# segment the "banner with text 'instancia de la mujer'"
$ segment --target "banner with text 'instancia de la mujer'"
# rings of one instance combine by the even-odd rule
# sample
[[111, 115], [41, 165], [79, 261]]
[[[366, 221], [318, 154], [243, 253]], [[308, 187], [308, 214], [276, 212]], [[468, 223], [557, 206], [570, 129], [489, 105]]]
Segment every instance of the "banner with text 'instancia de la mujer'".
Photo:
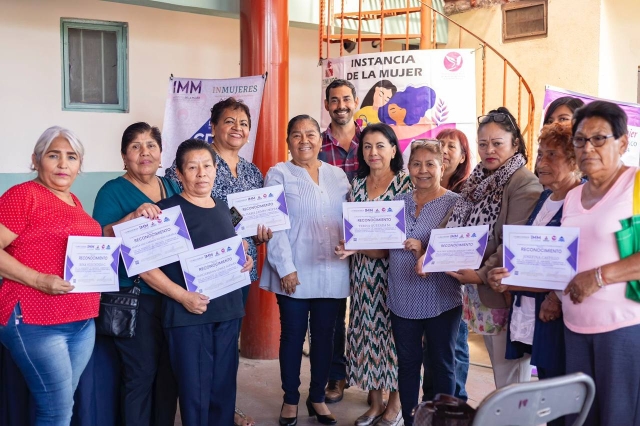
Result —
[[[248, 161], [252, 161], [266, 76], [259, 75], [229, 79], [211, 79], [173, 78], [169, 81], [162, 134], [163, 144], [162, 163], [165, 168], [171, 166], [174, 160], [177, 147], [184, 141], [192, 138], [204, 140], [211, 143], [213, 138], [210, 122], [212, 106], [221, 100], [233, 97], [244, 102], [249, 108], [251, 116], [251, 127], [247, 144], [240, 151], [240, 155]], [[160, 168], [159, 174], [164, 175], [164, 168]]]
[[476, 103], [475, 52], [471, 49], [437, 49], [439, 50], [400, 51], [353, 55], [323, 60], [322, 98], [322, 125], [324, 129], [330, 124], [330, 117], [324, 107], [325, 89], [334, 79], [345, 79], [355, 85], [358, 100], [353, 119], [362, 127], [372, 123], [383, 122], [393, 127], [406, 162], [411, 141], [416, 139], [435, 138], [440, 131], [449, 128], [457, 128], [466, 134], [471, 152], [476, 153]]
[[[636, 167], [640, 165], [640, 104], [628, 103], [600, 98], [547, 85], [545, 88], [545, 94], [541, 119], [543, 121], [549, 104], [558, 98], [568, 96], [578, 98], [587, 103], [598, 100], [608, 101], [619, 105], [624, 111], [628, 118], [628, 137], [629, 143], [626, 152], [622, 155], [622, 160], [625, 165]], [[545, 123], [541, 123], [541, 126]]]

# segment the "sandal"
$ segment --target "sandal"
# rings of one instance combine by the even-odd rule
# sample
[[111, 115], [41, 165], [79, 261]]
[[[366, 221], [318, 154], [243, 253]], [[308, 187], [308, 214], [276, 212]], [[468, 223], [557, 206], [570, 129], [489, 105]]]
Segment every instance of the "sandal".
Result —
[[[234, 422], [234, 426], [253, 426], [255, 425], [255, 421], [250, 417], [246, 415], [243, 411], [236, 407], [235, 409]], [[237, 420], [238, 416], [240, 419], [239, 423]]]

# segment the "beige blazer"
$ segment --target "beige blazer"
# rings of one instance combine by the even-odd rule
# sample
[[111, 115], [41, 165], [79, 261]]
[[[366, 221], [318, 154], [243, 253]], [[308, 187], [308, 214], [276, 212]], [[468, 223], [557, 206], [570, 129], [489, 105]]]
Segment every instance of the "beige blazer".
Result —
[[[500, 308], [509, 307], [503, 294], [495, 292], [488, 286], [487, 273], [494, 268], [503, 266], [502, 253], [503, 249], [502, 245], [503, 225], [525, 225], [537, 202], [543, 189], [538, 179], [533, 173], [523, 166], [515, 172], [504, 187], [501, 208], [493, 229], [493, 237], [488, 243], [481, 268], [476, 271], [485, 285], [478, 285], [478, 292], [482, 303], [489, 308]], [[448, 216], [442, 223], [444, 228], [448, 220]]]

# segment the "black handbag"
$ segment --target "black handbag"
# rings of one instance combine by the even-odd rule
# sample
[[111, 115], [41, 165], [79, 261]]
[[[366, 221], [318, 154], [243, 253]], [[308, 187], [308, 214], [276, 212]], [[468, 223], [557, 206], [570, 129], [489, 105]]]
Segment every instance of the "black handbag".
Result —
[[468, 426], [472, 425], [475, 414], [475, 410], [462, 400], [452, 396], [442, 394], [438, 394], [433, 401], [422, 402], [413, 410], [415, 426]]
[[139, 303], [140, 287], [134, 285], [127, 289], [116, 292], [109, 292], [101, 293], [99, 312], [99, 316], [95, 319], [96, 333], [101, 335], [122, 338], [131, 338], [135, 336], [135, 332]]

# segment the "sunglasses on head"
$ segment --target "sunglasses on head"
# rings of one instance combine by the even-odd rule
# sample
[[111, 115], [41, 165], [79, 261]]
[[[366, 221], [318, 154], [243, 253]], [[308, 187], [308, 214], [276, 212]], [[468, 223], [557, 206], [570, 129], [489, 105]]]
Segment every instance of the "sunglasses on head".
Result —
[[512, 125], [515, 130], [516, 126], [512, 118], [508, 114], [496, 112], [497, 113], [491, 113], [487, 115], [483, 115], [478, 117], [478, 124], [486, 124], [492, 122], [500, 123], [507, 122]]

